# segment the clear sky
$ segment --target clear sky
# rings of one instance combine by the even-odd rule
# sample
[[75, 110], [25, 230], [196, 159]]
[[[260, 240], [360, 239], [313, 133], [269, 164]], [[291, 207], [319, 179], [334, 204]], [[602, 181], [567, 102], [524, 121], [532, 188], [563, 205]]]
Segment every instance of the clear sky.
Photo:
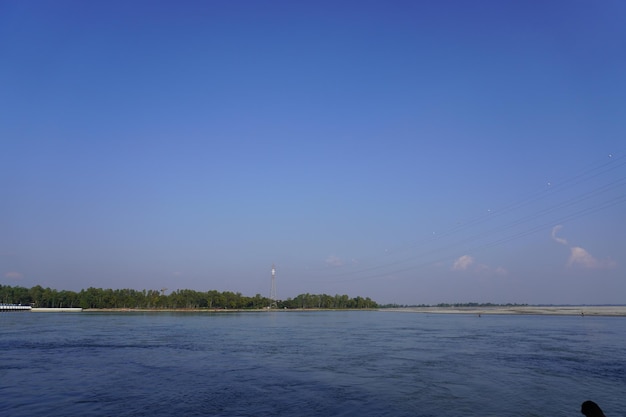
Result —
[[269, 296], [272, 263], [277, 265], [277, 296], [285, 298], [308, 292], [367, 296], [381, 303], [493, 302], [498, 303], [626, 303], [626, 1], [590, 1], [177, 1], [6, 1], [0, 2], [0, 282], [5, 285], [42, 286], [76, 291], [89, 286], [107, 288], [220, 290]]

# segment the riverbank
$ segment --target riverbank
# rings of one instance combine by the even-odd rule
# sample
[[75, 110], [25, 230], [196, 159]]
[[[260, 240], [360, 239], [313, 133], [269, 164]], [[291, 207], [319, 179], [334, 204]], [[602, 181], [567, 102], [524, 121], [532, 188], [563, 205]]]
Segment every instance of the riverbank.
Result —
[[181, 309], [163, 308], [143, 309], [139, 308], [135, 309], [127, 308], [95, 308], [91, 309], [83, 309], [84, 312], [153, 312], [170, 312], [193, 313], [222, 313], [245, 312], [255, 313], [274, 312], [291, 312], [336, 311], [377, 311], [380, 310], [375, 308], [365, 309], [321, 309], [319, 308], [303, 309], [224, 309], [194, 308], [179, 308]]
[[367, 311], [400, 312], [430, 314], [460, 314], [483, 315], [552, 315], [575, 316], [607, 316], [626, 317], [626, 306], [499, 306], [495, 307], [419, 307], [372, 309], [341, 309], [337, 310], [329, 309], [186, 309], [135, 309], [123, 308], [101, 309], [83, 309], [82, 312], [95, 312], [144, 313], [148, 312], [213, 313], [239, 313], [244, 312], [248, 313], [279, 312], [308, 312], [331, 311]]
[[556, 315], [579, 316], [626, 316], [626, 306], [499, 306], [497, 307], [418, 307], [387, 309], [382, 311], [397, 311], [419, 313], [442, 314], [463, 314], [486, 315], [492, 314], [507, 315]]

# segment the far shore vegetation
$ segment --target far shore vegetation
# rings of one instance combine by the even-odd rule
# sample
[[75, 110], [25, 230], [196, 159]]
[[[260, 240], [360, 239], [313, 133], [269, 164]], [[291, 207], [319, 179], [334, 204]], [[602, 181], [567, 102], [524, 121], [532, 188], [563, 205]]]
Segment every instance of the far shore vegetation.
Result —
[[262, 309], [266, 308], [289, 309], [362, 309], [379, 308], [378, 304], [368, 297], [358, 297], [351, 298], [347, 295], [303, 294], [284, 300], [272, 300], [259, 294], [249, 297], [237, 292], [211, 290], [206, 292], [184, 289], [175, 290], [168, 294], [163, 290], [106, 289], [89, 287], [78, 292], [45, 288], [38, 285], [29, 289], [24, 287], [0, 285], [0, 303], [30, 305], [41, 308], [123, 309]]
[[351, 309], [437, 307], [442, 308], [509, 307], [527, 306], [529, 304], [502, 304], [469, 302], [463, 303], [416, 304], [412, 305], [400, 304], [379, 304], [368, 297], [342, 295], [312, 294], [307, 293], [283, 300], [273, 300], [260, 294], [250, 297], [237, 292], [210, 290], [205, 292], [186, 289], [178, 289], [166, 295], [165, 290], [106, 289], [89, 287], [78, 292], [45, 288], [39, 285], [29, 288], [17, 286], [0, 285], [0, 303], [29, 305], [40, 308], [124, 309], [174, 309], [178, 310], [185, 309], [219, 309], [248, 310], [274, 308], [279, 309]]

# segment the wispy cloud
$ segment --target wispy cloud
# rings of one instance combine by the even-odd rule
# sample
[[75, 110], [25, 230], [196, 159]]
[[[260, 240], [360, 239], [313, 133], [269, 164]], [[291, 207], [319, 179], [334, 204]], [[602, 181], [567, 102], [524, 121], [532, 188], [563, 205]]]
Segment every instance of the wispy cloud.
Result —
[[616, 262], [610, 259], [599, 260], [594, 257], [587, 251], [581, 247], [571, 247], [570, 249], [571, 253], [567, 263], [568, 266], [574, 266], [578, 265], [586, 268], [593, 269], [611, 269], [616, 266]]
[[617, 264], [616, 262], [610, 259], [599, 260], [593, 256], [584, 248], [577, 246], [570, 246], [567, 240], [556, 236], [557, 232], [562, 229], [563, 225], [558, 225], [553, 227], [551, 235], [553, 240], [570, 248], [570, 255], [566, 266], [573, 267], [578, 266], [590, 269], [613, 269]]
[[325, 261], [325, 263], [329, 266], [335, 267], [339, 267], [344, 265], [344, 261], [340, 258], [334, 255], [330, 255]]
[[568, 245], [568, 241], [566, 239], [558, 237], [555, 235], [564, 227], [561, 225], [557, 225], [553, 227], [551, 235], [553, 240], [554, 240], [559, 243], [564, 245]]
[[508, 270], [502, 267], [499, 267], [495, 268], [494, 272], [499, 275], [506, 275], [508, 274]]
[[451, 269], [454, 271], [464, 271], [468, 270], [479, 273], [484, 274], [488, 274], [505, 275], [509, 272], [504, 268], [499, 266], [495, 268], [483, 263], [478, 263], [472, 256], [468, 255], [463, 255], [454, 261]]
[[23, 274], [19, 272], [15, 271], [9, 271], [4, 274], [4, 277], [8, 279], [15, 280], [19, 280], [23, 278]]
[[452, 268], [454, 270], [467, 270], [475, 261], [473, 257], [469, 255], [463, 255], [454, 261]]

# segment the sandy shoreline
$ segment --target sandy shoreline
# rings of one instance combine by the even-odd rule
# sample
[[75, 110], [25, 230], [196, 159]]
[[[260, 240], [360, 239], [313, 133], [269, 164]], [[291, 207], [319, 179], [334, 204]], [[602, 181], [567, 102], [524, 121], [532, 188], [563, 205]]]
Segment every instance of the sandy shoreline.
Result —
[[466, 314], [485, 315], [489, 314], [512, 315], [561, 315], [592, 316], [626, 316], [626, 306], [509, 306], [502, 307], [418, 307], [391, 309], [387, 311], [398, 311], [420, 313], [443, 314]]
[[84, 312], [177, 312], [183, 313], [188, 312], [218, 313], [247, 312], [251, 313], [260, 312], [300, 312], [331, 311], [366, 311], [399, 312], [430, 314], [461, 314], [484, 315], [553, 315], [576, 316], [605, 316], [626, 317], [626, 306], [502, 306], [500, 307], [417, 307], [355, 310], [347, 309], [336, 310], [328, 309], [299, 309], [277, 310], [257, 309], [259, 310], [243, 309], [131, 309], [83, 309]]

